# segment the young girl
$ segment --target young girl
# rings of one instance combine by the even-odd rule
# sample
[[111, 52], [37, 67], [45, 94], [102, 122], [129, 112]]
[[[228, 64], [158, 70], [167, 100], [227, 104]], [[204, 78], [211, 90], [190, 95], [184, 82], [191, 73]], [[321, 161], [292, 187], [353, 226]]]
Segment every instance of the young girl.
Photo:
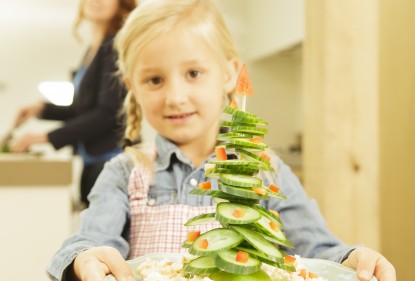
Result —
[[[127, 139], [135, 139], [139, 134], [143, 115], [158, 133], [154, 149], [142, 147], [131, 147], [108, 163], [99, 177], [89, 197], [90, 206], [82, 215], [82, 224], [79, 232], [67, 240], [49, 264], [48, 272], [52, 279], [102, 281], [106, 274], [113, 273], [118, 281], [135, 280], [124, 259], [155, 252], [179, 252], [187, 231], [183, 224], [189, 218], [198, 213], [209, 212], [213, 207], [210, 197], [189, 195], [190, 190], [208, 179], [204, 175], [204, 163], [212, 159], [222, 110], [229, 103], [239, 69], [236, 52], [229, 33], [220, 14], [209, 0], [152, 0], [144, 3], [132, 13], [116, 39], [120, 70], [129, 89], [126, 100], [128, 120], [126, 135]], [[315, 202], [308, 198], [298, 180], [283, 162], [276, 157], [272, 160], [276, 173], [262, 180], [267, 182], [271, 180], [281, 187], [281, 193], [287, 196], [287, 200], [269, 200], [265, 206], [280, 212], [287, 237], [294, 243], [296, 249], [285, 249], [292, 254], [299, 254], [304, 257], [322, 258], [340, 262], [357, 269], [361, 280], [368, 280], [373, 273], [382, 281], [392, 281], [396, 280], [393, 266], [380, 254], [364, 247], [352, 248], [342, 243], [329, 232]], [[229, 154], [230, 158], [237, 155]]]

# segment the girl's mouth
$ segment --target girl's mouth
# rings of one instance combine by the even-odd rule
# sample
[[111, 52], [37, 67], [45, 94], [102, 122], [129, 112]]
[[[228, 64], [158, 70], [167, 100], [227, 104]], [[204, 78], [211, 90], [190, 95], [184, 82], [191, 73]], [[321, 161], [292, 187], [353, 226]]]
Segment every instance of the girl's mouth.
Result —
[[196, 114], [195, 112], [192, 112], [188, 113], [184, 113], [178, 114], [166, 115], [165, 118], [175, 123], [181, 123], [185, 122], [190, 119], [190, 118]]

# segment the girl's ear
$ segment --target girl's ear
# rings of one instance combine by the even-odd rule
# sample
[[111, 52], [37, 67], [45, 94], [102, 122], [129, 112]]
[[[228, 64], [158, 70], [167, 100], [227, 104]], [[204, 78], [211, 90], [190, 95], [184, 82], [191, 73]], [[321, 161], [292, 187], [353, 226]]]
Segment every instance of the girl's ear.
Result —
[[240, 66], [240, 65], [239, 61], [235, 59], [232, 59], [227, 61], [226, 66], [226, 71], [225, 76], [226, 74], [225, 87], [225, 93], [229, 93], [233, 92], [236, 86], [237, 79]]

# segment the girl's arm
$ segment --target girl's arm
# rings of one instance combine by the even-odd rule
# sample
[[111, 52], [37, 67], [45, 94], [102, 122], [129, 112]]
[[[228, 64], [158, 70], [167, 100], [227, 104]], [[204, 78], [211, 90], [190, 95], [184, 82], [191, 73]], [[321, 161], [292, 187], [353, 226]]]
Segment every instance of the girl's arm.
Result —
[[279, 212], [284, 225], [283, 230], [288, 238], [294, 245], [295, 249], [286, 249], [289, 254], [297, 254], [307, 258], [317, 258], [326, 259], [338, 262], [342, 262], [355, 247], [351, 247], [345, 244], [336, 237], [330, 232], [315, 200], [309, 198], [297, 177], [285, 163], [279, 159], [273, 159], [277, 173], [272, 175], [273, 180], [280, 188], [280, 193], [287, 196], [288, 200], [281, 200], [273, 198], [269, 199], [267, 208], [275, 210]]
[[121, 154], [107, 163], [97, 180], [88, 198], [90, 202], [90, 207], [81, 213], [81, 225], [76, 234], [66, 240], [56, 254], [55, 254], [47, 268], [47, 272], [52, 280], [65, 280], [68, 267], [72, 266], [73, 262], [78, 255], [86, 250], [98, 247], [107, 247], [115, 248], [123, 258], [127, 257], [129, 250], [129, 246], [127, 241], [129, 214], [129, 204], [127, 188], [128, 180], [131, 168], [127, 161], [129, 160], [125, 154]]

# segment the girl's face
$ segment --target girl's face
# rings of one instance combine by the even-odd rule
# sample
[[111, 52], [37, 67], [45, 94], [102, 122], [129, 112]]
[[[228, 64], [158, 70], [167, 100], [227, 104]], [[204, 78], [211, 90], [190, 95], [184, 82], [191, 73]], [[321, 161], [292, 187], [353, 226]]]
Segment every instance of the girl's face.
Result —
[[212, 142], [218, 132], [218, 124], [224, 104], [225, 94], [234, 88], [234, 80], [235, 64], [230, 61], [226, 63], [227, 70], [219, 63], [219, 59], [211, 49], [200, 39], [188, 32], [176, 28], [150, 42], [140, 53], [134, 66], [133, 75], [130, 79], [132, 89], [136, 96], [145, 117], [157, 132], [180, 146], [195, 143]]
[[113, 19], [117, 12], [119, 8], [119, 0], [83, 0], [83, 13], [86, 19], [96, 23], [108, 23]]

